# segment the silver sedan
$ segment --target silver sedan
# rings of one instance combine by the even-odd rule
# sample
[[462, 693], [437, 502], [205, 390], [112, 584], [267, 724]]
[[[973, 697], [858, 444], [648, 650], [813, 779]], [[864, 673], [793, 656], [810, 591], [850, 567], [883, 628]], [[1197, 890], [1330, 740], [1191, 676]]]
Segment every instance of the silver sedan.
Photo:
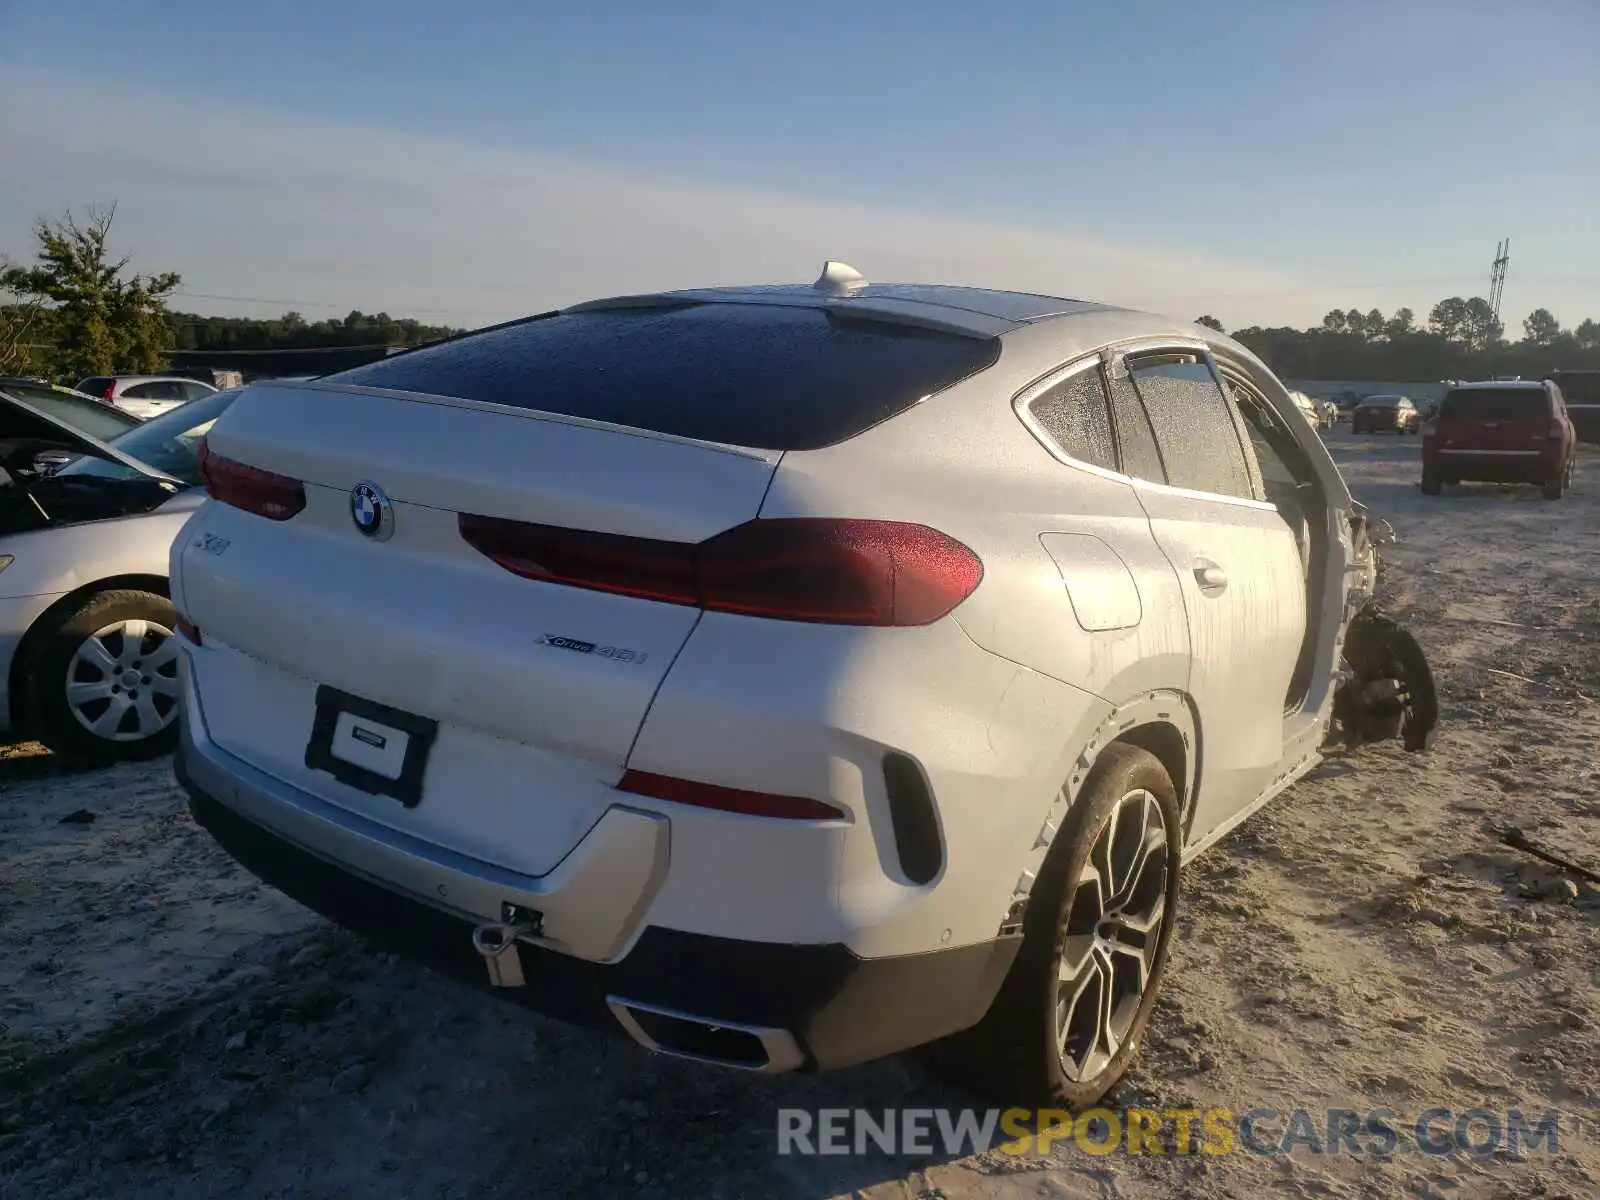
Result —
[[[170, 750], [176, 738], [177, 657], [173, 639], [175, 617], [167, 591], [168, 555], [173, 539], [204, 496], [196, 457], [202, 437], [238, 392], [219, 392], [194, 401], [104, 440], [69, 411], [51, 410], [0, 390], [0, 731], [37, 739], [59, 753], [101, 761], [149, 758]], [[56, 468], [63, 454], [80, 456]]]

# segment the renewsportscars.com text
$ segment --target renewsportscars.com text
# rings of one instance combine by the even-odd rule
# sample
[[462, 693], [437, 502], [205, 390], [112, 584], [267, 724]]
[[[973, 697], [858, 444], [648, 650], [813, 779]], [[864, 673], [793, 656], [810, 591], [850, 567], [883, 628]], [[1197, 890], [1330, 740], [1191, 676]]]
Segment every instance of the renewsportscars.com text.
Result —
[[1562, 1114], [1550, 1108], [1530, 1118], [1520, 1110], [1428, 1108], [1409, 1118], [1388, 1109], [1329, 1108], [1280, 1110], [1259, 1107], [1241, 1111], [1229, 1108], [1091, 1109], [1076, 1117], [1063, 1110], [865, 1109], [779, 1109], [777, 1116], [778, 1153], [808, 1155], [967, 1155], [995, 1150], [1016, 1155], [1047, 1154], [1057, 1147], [1072, 1147], [1089, 1154], [1262, 1155], [1308, 1154], [1382, 1158], [1415, 1154], [1522, 1157], [1530, 1152], [1557, 1153]]

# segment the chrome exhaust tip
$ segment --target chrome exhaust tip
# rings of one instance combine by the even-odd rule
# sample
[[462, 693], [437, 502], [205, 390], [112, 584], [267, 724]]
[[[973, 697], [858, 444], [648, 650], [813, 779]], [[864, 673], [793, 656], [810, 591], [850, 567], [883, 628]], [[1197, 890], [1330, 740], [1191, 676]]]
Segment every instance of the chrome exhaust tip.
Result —
[[633, 1040], [649, 1051], [729, 1068], [760, 1073], [785, 1073], [803, 1066], [804, 1057], [792, 1034], [783, 1029], [726, 1022], [609, 995], [606, 1002], [612, 1013]]

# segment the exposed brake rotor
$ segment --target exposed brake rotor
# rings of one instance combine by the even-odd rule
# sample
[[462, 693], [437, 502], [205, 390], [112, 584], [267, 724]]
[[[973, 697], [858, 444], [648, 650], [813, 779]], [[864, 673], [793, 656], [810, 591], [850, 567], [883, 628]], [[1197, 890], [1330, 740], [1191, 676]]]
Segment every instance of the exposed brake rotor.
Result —
[[1409, 752], [1430, 749], [1438, 717], [1437, 695], [1432, 673], [1421, 647], [1410, 632], [1370, 606], [1353, 617], [1345, 640], [1344, 657], [1349, 674], [1335, 695], [1333, 715], [1347, 747], [1399, 737]]

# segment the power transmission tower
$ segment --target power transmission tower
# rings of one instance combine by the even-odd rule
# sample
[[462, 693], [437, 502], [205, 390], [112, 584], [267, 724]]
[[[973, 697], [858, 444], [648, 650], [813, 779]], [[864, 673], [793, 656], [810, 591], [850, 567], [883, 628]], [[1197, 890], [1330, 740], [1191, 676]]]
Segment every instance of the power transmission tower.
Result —
[[1509, 237], [1497, 245], [1496, 256], [1492, 264], [1491, 285], [1488, 301], [1493, 313], [1493, 320], [1497, 326], [1500, 321], [1501, 303], [1509, 261]]

